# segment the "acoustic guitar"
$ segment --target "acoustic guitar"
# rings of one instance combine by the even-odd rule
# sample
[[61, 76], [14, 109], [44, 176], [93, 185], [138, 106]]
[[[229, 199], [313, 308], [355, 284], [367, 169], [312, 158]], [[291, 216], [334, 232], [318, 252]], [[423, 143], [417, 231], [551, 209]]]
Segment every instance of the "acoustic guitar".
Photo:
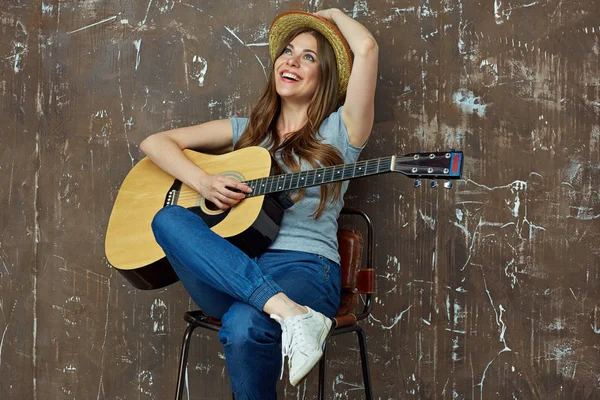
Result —
[[[110, 216], [105, 239], [105, 251], [108, 262], [121, 273], [135, 287], [141, 289], [157, 289], [178, 281], [164, 253], [156, 242], [151, 229], [151, 222], [155, 214], [162, 208], [169, 205], [179, 205], [199, 214], [214, 232], [232, 243], [251, 256], [259, 255], [272, 243], [278, 231], [285, 207], [281, 195], [288, 191], [388, 172], [398, 172], [415, 179], [415, 186], [419, 186], [422, 178], [432, 179], [448, 179], [444, 186], [451, 187], [451, 180], [460, 178], [463, 160], [462, 152], [455, 151], [407, 154], [401, 157], [391, 156], [299, 172], [270, 175], [273, 163], [270, 153], [262, 147], [249, 147], [221, 155], [209, 155], [190, 150], [183, 150], [189, 159], [209, 174], [221, 174], [246, 183], [254, 190], [239, 203], [227, 210], [220, 210], [191, 188], [164, 172], [147, 157], [136, 164], [126, 177], [119, 190]], [[431, 187], [438, 186], [434, 180]]]

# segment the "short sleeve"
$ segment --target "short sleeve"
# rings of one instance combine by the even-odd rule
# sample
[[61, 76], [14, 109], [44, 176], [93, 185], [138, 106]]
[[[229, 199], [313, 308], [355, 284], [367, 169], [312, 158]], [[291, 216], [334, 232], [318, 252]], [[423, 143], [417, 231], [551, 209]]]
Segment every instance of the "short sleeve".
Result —
[[352, 145], [350, 142], [347, 130], [342, 118], [342, 112], [343, 106], [341, 106], [322, 122], [319, 132], [325, 142], [330, 143], [339, 150], [346, 162], [353, 162], [357, 160], [366, 143], [359, 147]]
[[232, 138], [233, 146], [236, 146], [235, 145], [241, 136], [245, 129], [248, 123], [248, 119], [246, 118], [230, 117], [230, 121], [232, 125], [232, 134], [233, 132]]

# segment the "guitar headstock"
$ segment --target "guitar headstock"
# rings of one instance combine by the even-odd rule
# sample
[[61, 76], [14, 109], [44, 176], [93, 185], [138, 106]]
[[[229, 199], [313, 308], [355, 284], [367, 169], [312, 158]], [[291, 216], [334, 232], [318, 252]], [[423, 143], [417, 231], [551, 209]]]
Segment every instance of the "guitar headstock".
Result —
[[[420, 179], [447, 179], [449, 180], [460, 179], [462, 171], [463, 159], [463, 153], [460, 151], [449, 150], [444, 152], [424, 152], [410, 153], [396, 159], [394, 170], [414, 179], [416, 178], [415, 187], [420, 186]], [[443, 185], [447, 188], [451, 188], [452, 184], [448, 182]], [[437, 187], [437, 182], [433, 181], [431, 187]]]

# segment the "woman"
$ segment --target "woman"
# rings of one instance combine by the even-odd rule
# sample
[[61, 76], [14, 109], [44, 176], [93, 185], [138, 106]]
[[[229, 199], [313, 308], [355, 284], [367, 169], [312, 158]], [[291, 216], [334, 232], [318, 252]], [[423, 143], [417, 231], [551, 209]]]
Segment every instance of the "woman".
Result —
[[[259, 257], [251, 258], [210, 230], [199, 216], [181, 207], [173, 206], [160, 210], [152, 222], [155, 237], [192, 298], [205, 313], [222, 321], [219, 337], [223, 345], [232, 388], [236, 399], [275, 399], [279, 368], [287, 355], [290, 381], [293, 386], [302, 381], [322, 356], [322, 348], [340, 301], [340, 275], [336, 236], [337, 222], [347, 184], [337, 183], [292, 193], [295, 204], [285, 211], [278, 236], [268, 250]], [[268, 37], [273, 66], [267, 85], [249, 119], [232, 118], [154, 134], [142, 142], [141, 149], [162, 169], [194, 189], [222, 210], [233, 207], [252, 191], [247, 185], [231, 178], [206, 173], [184, 156], [183, 149], [192, 148], [207, 152], [222, 152], [254, 145], [266, 146], [284, 170], [295, 171], [352, 162], [356, 160], [370, 133], [373, 123], [378, 47], [373, 37], [364, 26], [336, 9], [327, 9], [314, 14], [295, 12], [281, 14], [273, 23]], [[353, 64], [348, 45], [354, 54]]]

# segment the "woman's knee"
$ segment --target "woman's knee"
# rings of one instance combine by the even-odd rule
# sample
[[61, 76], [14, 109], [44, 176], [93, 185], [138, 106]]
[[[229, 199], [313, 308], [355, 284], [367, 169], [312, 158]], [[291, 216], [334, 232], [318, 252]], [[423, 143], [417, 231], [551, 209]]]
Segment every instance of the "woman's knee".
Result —
[[151, 227], [156, 240], [162, 247], [163, 245], [164, 239], [169, 237], [168, 233], [177, 232], [177, 227], [181, 225], [182, 219], [186, 217], [186, 215], [189, 211], [180, 206], [168, 206], [159, 210], [155, 215], [151, 223]]
[[157, 212], [153, 218], [151, 226], [154, 231], [166, 228], [170, 228], [175, 222], [176, 219], [180, 216], [182, 212], [186, 212], [184, 208], [179, 206], [168, 206], [162, 208]]
[[219, 333], [219, 338], [224, 346], [245, 347], [255, 345], [277, 345], [280, 339], [281, 331], [277, 322], [273, 320], [265, 313], [245, 303], [239, 302], [235, 302], [224, 315], [222, 319], [222, 326]]

